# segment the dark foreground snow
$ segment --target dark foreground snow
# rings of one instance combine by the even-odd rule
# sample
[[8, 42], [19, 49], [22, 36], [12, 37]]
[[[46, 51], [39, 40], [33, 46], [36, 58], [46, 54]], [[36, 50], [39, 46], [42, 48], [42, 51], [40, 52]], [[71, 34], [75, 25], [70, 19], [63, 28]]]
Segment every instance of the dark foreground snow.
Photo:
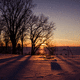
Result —
[[26, 55], [20, 56], [22, 55], [15, 55], [8, 54], [4, 55], [0, 55], [0, 80], [80, 80], [80, 55], [77, 55], [73, 56], [73, 59], [72, 56], [67, 57], [65, 56], [60, 55], [56, 56], [53, 57], [55, 58], [47, 59], [46, 60], [45, 56], [34, 56]]

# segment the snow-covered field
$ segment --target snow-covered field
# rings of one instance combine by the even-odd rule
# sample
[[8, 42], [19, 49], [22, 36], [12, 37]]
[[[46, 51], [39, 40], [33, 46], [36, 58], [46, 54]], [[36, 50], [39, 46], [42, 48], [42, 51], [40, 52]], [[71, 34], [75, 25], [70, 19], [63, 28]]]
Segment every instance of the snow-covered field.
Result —
[[62, 55], [57, 55], [51, 56], [51, 59], [46, 59], [45, 57], [47, 56], [39, 55], [32, 56], [28, 55], [22, 55], [24, 56], [20, 55], [4, 54], [0, 54], [0, 80], [80, 80], [80, 55], [74, 55], [72, 59], [72, 55], [69, 56], [69, 57]]

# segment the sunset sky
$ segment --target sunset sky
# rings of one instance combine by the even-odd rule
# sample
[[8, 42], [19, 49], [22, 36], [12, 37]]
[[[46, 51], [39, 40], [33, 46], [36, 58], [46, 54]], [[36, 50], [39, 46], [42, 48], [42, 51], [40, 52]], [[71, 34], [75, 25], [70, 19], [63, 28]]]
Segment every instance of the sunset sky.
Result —
[[44, 15], [49, 17], [49, 21], [52, 22], [52, 20], [55, 24], [56, 30], [54, 31], [54, 35], [53, 42], [54, 40], [54, 45], [59, 46], [80, 46], [80, 0], [33, 0], [34, 3], [38, 5], [34, 8], [33, 13], [37, 15], [44, 14]]

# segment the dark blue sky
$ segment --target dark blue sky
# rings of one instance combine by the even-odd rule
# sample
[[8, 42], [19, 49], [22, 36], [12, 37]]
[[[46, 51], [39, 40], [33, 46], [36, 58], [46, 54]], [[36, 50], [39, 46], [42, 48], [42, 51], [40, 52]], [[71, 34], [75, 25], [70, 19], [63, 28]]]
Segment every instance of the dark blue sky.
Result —
[[33, 0], [34, 3], [38, 5], [34, 8], [33, 12], [35, 12], [33, 13], [37, 15], [44, 14], [44, 15], [49, 17], [49, 21], [52, 22], [52, 20], [55, 24], [56, 30], [54, 32], [54, 37], [53, 41], [55, 42], [55, 45], [63, 45], [68, 46], [66, 45], [75, 46], [80, 46], [80, 0]]

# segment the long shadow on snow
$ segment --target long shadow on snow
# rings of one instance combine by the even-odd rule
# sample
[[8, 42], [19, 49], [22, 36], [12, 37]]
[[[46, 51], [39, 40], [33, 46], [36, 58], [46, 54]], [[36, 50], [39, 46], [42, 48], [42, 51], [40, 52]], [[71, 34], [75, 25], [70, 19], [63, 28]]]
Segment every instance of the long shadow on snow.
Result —
[[[78, 61], [75, 61], [75, 58], [69, 59], [68, 60], [72, 61], [73, 63], [76, 63], [76, 64], [80, 65], [80, 61], [78, 60]], [[63, 56], [64, 57], [64, 56]], [[73, 60], [74, 59], [74, 60]], [[79, 62], [78, 62], [79, 61]]]
[[20, 57], [22, 57], [22, 55], [14, 57], [4, 59], [0, 59], [0, 63], [2, 63], [10, 60], [13, 59]]
[[[11, 61], [6, 64], [3, 64], [1, 67], [0, 65], [0, 70], [3, 68], [5, 68], [13, 63], [15, 63], [15, 62], [25, 56], [22, 55], [21, 57], [21, 55], [19, 56], [11, 58], [16, 60]], [[10, 58], [9, 58], [8, 61], [12, 59]], [[5, 59], [4, 58], [4, 60], [5, 60]]]
[[74, 66], [76, 68], [80, 69], [80, 68], [76, 66], [72, 63], [67, 61], [67, 60], [62, 59], [61, 57], [57, 56], [57, 57], [69, 65]]
[[20, 65], [19, 64], [16, 68], [16, 70], [15, 70], [10, 74], [9, 75], [8, 77], [7, 75], [7, 80], [19, 80], [15, 78], [17, 78], [16, 74], [17, 75], [27, 64], [28, 66], [29, 61], [28, 60], [30, 59], [31, 55], [29, 57], [28, 56], [26, 60], [21, 62]]

